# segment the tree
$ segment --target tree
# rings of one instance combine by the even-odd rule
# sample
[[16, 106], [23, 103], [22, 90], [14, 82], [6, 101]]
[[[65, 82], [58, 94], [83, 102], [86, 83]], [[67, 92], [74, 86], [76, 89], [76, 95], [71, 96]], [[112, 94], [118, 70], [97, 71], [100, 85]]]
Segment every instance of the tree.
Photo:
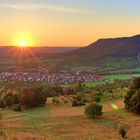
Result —
[[10, 96], [8, 96], [5, 100], [6, 105], [9, 107], [13, 105], [13, 98]]
[[132, 97], [135, 93], [136, 91], [134, 89], [130, 89], [127, 93], [124, 100], [125, 106], [125, 108], [129, 110], [130, 108], [131, 110], [131, 105], [130, 101]]
[[5, 108], [6, 106], [5, 102], [3, 102], [5, 101], [1, 99], [0, 102], [0, 108]]
[[100, 103], [101, 101], [101, 100], [100, 96], [98, 96], [96, 95], [92, 100], [97, 103]]
[[22, 90], [21, 97], [20, 102], [21, 100], [21, 105], [27, 108], [29, 108], [39, 106], [45, 105], [45, 104], [47, 100], [47, 98], [46, 93], [45, 95], [41, 88], [37, 87], [32, 88], [34, 87], [31, 88], [25, 88]]
[[140, 78], [136, 78], [135, 80], [134, 78], [133, 84], [130, 90], [128, 91], [126, 96], [125, 97], [124, 104], [125, 102], [125, 108], [130, 111], [132, 111], [136, 113], [140, 114]]
[[100, 105], [96, 103], [93, 102], [91, 103], [90, 104], [86, 106], [85, 111], [85, 113], [88, 117], [93, 118], [96, 116], [101, 116], [102, 114], [102, 105]]
[[80, 92], [82, 92], [84, 89], [81, 82], [77, 82], [79, 83], [74, 84], [74, 91], [75, 93]]
[[65, 89], [64, 92], [65, 95], [73, 95], [74, 93], [74, 88], [70, 87], [69, 87]]
[[13, 95], [13, 100], [14, 104], [19, 104], [20, 102], [20, 96], [18, 94], [14, 94], [16, 95]]
[[140, 88], [140, 77], [138, 77], [134, 79], [132, 87], [133, 88], [137, 90]]
[[55, 91], [56, 95], [63, 95], [63, 90], [62, 86], [60, 86], [56, 85], [58, 86], [53, 86], [53, 90]]
[[13, 106], [13, 110], [17, 112], [21, 112], [22, 110], [21, 106], [19, 105], [21, 104], [16, 104]]
[[117, 127], [119, 135], [123, 138], [127, 138], [126, 132], [127, 134], [126, 129], [126, 125], [119, 123]]
[[131, 106], [131, 110], [136, 113], [140, 114], [140, 91], [139, 89], [136, 93], [136, 94], [133, 95], [130, 101]]

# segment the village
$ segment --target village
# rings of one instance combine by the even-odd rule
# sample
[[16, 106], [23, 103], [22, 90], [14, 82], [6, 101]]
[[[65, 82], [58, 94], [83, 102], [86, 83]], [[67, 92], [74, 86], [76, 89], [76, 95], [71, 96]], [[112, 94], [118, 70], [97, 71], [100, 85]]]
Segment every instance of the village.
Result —
[[42, 82], [42, 83], [51, 85], [58, 84], [69, 84], [77, 82], [88, 82], [99, 81], [103, 80], [103, 78], [102, 76], [90, 73], [78, 73], [80, 72], [74, 73], [70, 73], [62, 74], [56, 73], [40, 72], [3, 72], [1, 73], [0, 74], [0, 82], [9, 82], [7, 81], [12, 82], [16, 81], [33, 82]]

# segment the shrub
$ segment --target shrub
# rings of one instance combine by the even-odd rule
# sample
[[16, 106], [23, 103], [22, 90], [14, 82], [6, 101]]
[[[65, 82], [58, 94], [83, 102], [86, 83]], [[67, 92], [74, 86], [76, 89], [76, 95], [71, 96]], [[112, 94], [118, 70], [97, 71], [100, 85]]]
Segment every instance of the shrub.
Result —
[[102, 105], [100, 105], [96, 103], [93, 102], [91, 103], [90, 104], [86, 106], [85, 111], [85, 113], [88, 117], [93, 118], [96, 116], [101, 116], [102, 114]]
[[95, 96], [93, 99], [93, 102], [100, 103], [101, 102], [101, 98], [99, 96]]
[[133, 86], [132, 89], [131, 89], [128, 91], [126, 96], [125, 97], [124, 104], [125, 102], [125, 108], [136, 113], [140, 114], [140, 78], [136, 78], [133, 82]]
[[10, 107], [11, 106], [13, 105], [13, 98], [10, 96], [8, 96], [5, 100], [6, 106]]
[[74, 93], [74, 89], [70, 87], [69, 87], [65, 89], [64, 92], [65, 95], [73, 95]]
[[33, 107], [45, 105], [46, 101], [47, 101], [47, 97], [46, 96], [43, 92], [41, 88], [37, 87], [33, 88], [24, 88], [22, 91], [21, 96], [21, 100], [20, 98], [21, 102], [21, 106], [22, 105], [27, 108], [31, 108]]
[[14, 94], [16, 95], [13, 95], [13, 100], [14, 104], [19, 104], [20, 102], [20, 96], [18, 94]]
[[132, 87], [137, 90], [138, 89], [140, 88], [140, 77], [138, 77], [134, 79]]
[[5, 108], [6, 106], [5, 102], [2, 100], [0, 100], [0, 108]]
[[123, 138], [127, 138], [126, 131], [126, 126], [123, 124], [119, 123], [117, 127], [119, 135]]
[[59, 104], [60, 102], [58, 98], [57, 97], [53, 97], [52, 102], [55, 104]]
[[75, 83], [74, 86], [74, 91], [75, 93], [80, 92], [82, 92], [84, 89], [84, 87], [83, 87], [81, 82], [77, 82], [79, 83]]
[[77, 93], [76, 98], [75, 96], [76, 100], [81, 101], [83, 97], [83, 94], [81, 93]]
[[21, 106], [19, 104], [15, 104], [13, 108], [14, 111], [21, 112], [22, 110]]
[[130, 89], [127, 93], [124, 100], [125, 106], [125, 108], [129, 110], [130, 108], [131, 110], [131, 105], [130, 101], [132, 97], [135, 93], [136, 91], [134, 89]]
[[133, 95], [130, 101], [131, 106], [131, 110], [136, 113], [140, 114], [140, 91], [139, 89], [136, 93], [136, 94]]
[[55, 93], [56, 97], [58, 95], [63, 95], [63, 88], [60, 86], [53, 86], [53, 89], [56, 94]]
[[48, 97], [52, 97], [56, 94], [55, 93], [51, 86], [47, 85], [48, 86], [42, 85], [44, 86], [40, 87], [41, 88], [43, 93]]

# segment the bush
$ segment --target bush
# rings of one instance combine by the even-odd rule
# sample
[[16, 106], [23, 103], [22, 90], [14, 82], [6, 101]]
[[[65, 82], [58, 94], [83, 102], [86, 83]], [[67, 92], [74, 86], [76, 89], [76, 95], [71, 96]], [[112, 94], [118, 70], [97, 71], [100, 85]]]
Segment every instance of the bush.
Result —
[[130, 101], [131, 106], [131, 110], [136, 113], [140, 114], [140, 91], [139, 89], [136, 93], [136, 94], [133, 95]]
[[5, 102], [2, 100], [0, 100], [0, 108], [5, 108], [6, 106]]
[[125, 102], [125, 108], [130, 111], [132, 111], [136, 113], [140, 114], [140, 77], [139, 77], [135, 79], [134, 78], [133, 84], [130, 90], [128, 91], [126, 96], [125, 97], [124, 104]]
[[64, 92], [65, 95], [73, 95], [74, 93], [74, 89], [70, 87], [69, 87], [65, 89]]
[[100, 105], [96, 103], [93, 102], [91, 103], [90, 104], [86, 106], [85, 111], [85, 113], [88, 117], [93, 118], [96, 116], [101, 116], [102, 114], [102, 105]]
[[81, 92], [84, 90], [84, 87], [83, 87], [81, 82], [77, 82], [79, 83], [75, 83], [74, 86], [74, 93]]
[[11, 106], [14, 104], [13, 99], [11, 96], [8, 96], [5, 100], [6, 106], [10, 107]]
[[75, 98], [76, 100], [81, 101], [83, 97], [83, 94], [81, 93], [77, 93], [76, 97]]
[[123, 138], [127, 138], [126, 131], [126, 125], [119, 123], [117, 127], [119, 135]]
[[65, 94], [63, 92], [63, 88], [60, 86], [53, 86], [53, 90], [54, 90], [56, 96], [61, 95]]
[[130, 110], [131, 109], [131, 105], [130, 101], [132, 97], [135, 93], [136, 91], [134, 89], [130, 89], [127, 93], [124, 100], [125, 106], [126, 109]]
[[57, 97], [53, 97], [52, 102], [55, 104], [59, 104], [60, 102], [58, 98]]
[[21, 112], [22, 110], [21, 106], [19, 104], [15, 104], [13, 108], [14, 111]]
[[92, 100], [93, 102], [100, 103], [101, 102], [101, 98], [99, 96], [95, 96]]
[[138, 77], [134, 79], [132, 87], [133, 88], [137, 90], [140, 88], [140, 77]]
[[40, 106], [45, 105], [45, 104], [47, 100], [47, 98], [46, 93], [45, 95], [41, 88], [37, 87], [34, 88], [25, 88], [22, 90], [21, 97], [20, 102], [21, 100], [21, 105], [27, 108], [30, 108]]
[[20, 102], [20, 96], [18, 94], [14, 94], [16, 95], [13, 95], [13, 100], [14, 104], [19, 104]]

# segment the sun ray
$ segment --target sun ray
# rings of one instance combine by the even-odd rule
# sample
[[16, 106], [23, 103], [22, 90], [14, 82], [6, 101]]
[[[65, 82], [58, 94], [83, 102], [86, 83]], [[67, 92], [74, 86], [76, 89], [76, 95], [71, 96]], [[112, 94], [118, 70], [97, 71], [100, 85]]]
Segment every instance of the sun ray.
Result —
[[43, 64], [44, 66], [43, 61], [42, 63], [39, 59], [39, 56], [36, 55], [37, 52], [31, 47], [35, 46], [33, 44], [35, 43], [33, 37], [29, 34], [31, 33], [20, 32], [20, 33], [15, 35], [15, 37], [12, 42], [12, 45], [16, 47], [12, 47], [15, 48], [11, 50], [13, 50], [11, 53], [11, 57], [12, 55], [15, 60], [16, 58], [16, 67], [17, 71], [26, 70], [26, 68], [29, 69], [26, 67], [32, 67], [33, 65], [36, 69], [38, 66], [38, 68], [42, 67]]

